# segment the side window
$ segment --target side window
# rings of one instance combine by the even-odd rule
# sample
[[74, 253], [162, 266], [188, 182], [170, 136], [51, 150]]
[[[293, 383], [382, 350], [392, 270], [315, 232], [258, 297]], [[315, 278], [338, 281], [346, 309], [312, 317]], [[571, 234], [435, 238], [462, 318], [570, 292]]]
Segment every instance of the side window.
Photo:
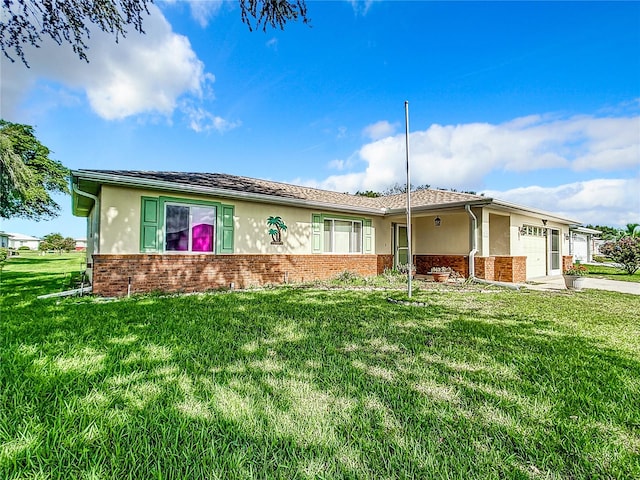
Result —
[[164, 241], [165, 251], [190, 252], [214, 252], [216, 211], [215, 207], [196, 206], [169, 204], [165, 204], [165, 237]]
[[140, 252], [176, 252], [233, 253], [234, 221], [234, 206], [221, 204], [216, 202], [190, 201], [178, 198], [164, 197], [142, 197], [141, 214]]
[[326, 216], [319, 214], [312, 214], [312, 251], [315, 253], [370, 253], [372, 248], [371, 239], [371, 220], [344, 218]]

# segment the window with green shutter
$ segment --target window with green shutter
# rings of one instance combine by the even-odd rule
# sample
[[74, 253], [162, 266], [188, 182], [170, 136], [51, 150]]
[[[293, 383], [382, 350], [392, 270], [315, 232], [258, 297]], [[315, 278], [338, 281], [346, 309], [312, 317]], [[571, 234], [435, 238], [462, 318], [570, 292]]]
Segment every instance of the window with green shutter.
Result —
[[312, 214], [312, 253], [371, 253], [373, 248], [372, 243], [372, 223], [370, 219], [343, 216], [319, 214]]
[[233, 253], [234, 243], [234, 206], [214, 202], [162, 196], [158, 197], [142, 197], [141, 210], [141, 230], [140, 251], [145, 253], [158, 252], [190, 252]]
[[158, 237], [159, 231], [159, 225], [158, 198], [148, 197], [143, 196], [141, 200], [141, 242], [140, 251], [146, 253], [157, 252], [159, 249], [159, 241]]

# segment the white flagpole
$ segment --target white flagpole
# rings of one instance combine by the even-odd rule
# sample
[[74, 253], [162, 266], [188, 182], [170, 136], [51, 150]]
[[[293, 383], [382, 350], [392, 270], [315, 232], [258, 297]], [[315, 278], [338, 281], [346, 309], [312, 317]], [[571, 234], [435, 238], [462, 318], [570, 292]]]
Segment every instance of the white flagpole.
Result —
[[413, 268], [412, 261], [412, 250], [411, 246], [412, 242], [411, 223], [411, 197], [410, 174], [409, 149], [409, 118], [408, 101], [405, 101], [405, 113], [406, 135], [406, 169], [407, 183], [406, 187], [407, 207], [407, 226], [406, 230], [407, 234], [408, 254], [408, 297], [411, 298], [412, 294], [412, 272]]

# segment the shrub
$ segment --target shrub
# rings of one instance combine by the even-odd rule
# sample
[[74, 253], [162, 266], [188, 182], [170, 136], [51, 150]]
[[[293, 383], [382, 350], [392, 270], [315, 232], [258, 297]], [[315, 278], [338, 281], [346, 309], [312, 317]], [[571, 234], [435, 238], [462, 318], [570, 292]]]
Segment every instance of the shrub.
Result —
[[613, 261], [621, 265], [622, 267], [628, 274], [633, 275], [640, 267], [640, 237], [632, 237], [626, 236], [614, 242], [606, 242], [599, 250]]
[[8, 250], [5, 248], [0, 248], [0, 263], [4, 262], [8, 256]]
[[30, 247], [23, 245], [18, 248], [18, 251], [30, 251], [31, 249]]

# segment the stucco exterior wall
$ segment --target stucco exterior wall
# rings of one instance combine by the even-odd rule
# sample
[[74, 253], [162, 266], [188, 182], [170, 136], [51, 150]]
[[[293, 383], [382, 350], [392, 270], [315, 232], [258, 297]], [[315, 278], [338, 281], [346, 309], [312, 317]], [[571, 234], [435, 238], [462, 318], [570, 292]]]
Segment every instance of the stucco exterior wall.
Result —
[[490, 255], [510, 255], [510, 240], [511, 236], [510, 225], [510, 217], [507, 215], [489, 214], [489, 225], [490, 229], [489, 236], [489, 251]]
[[[266, 204], [204, 196], [168, 194], [160, 191], [142, 190], [109, 186], [103, 186], [101, 198], [100, 227], [100, 254], [132, 254], [140, 252], [141, 196], [159, 197], [164, 195], [183, 198], [187, 200], [204, 200], [234, 205], [234, 254], [308, 254], [312, 252], [311, 238], [312, 218], [313, 213], [333, 214], [330, 210], [309, 209], [272, 204]], [[368, 218], [372, 220], [372, 252], [377, 252], [378, 238], [382, 242], [381, 253], [386, 253], [384, 245], [390, 245], [391, 239], [377, 232], [385, 230], [385, 224], [390, 225], [379, 217], [335, 213], [336, 217]], [[280, 216], [288, 228], [282, 235], [282, 245], [272, 245], [266, 220], [270, 216]]]
[[440, 226], [435, 226], [435, 221], [436, 215], [428, 216], [413, 217], [412, 221], [413, 253], [417, 255], [464, 255], [468, 254], [470, 249], [469, 232], [470, 224], [468, 215], [464, 212], [460, 213], [447, 213], [437, 215], [441, 219]]

